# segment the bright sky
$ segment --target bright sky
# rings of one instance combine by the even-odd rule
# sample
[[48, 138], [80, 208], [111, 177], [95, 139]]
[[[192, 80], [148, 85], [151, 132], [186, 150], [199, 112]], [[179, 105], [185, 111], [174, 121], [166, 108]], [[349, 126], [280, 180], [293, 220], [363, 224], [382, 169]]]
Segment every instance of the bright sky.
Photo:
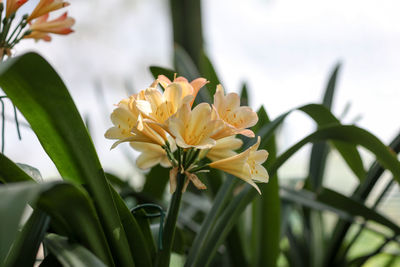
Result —
[[[400, 94], [400, 19], [398, 15], [400, 1], [381, 1], [251, 0], [247, 1], [229, 0], [212, 1], [204, 0], [203, 7], [206, 48], [212, 59], [227, 91], [237, 91], [242, 81], [247, 81], [252, 91], [252, 107], [257, 108], [263, 103], [273, 118], [291, 108], [320, 100], [331, 68], [340, 60], [343, 64], [334, 105], [334, 114], [339, 115], [349, 101], [353, 106], [344, 121], [348, 123], [359, 115], [363, 115], [359, 124], [387, 142], [396, 134], [400, 127], [397, 117]], [[105, 1], [107, 0], [87, 1], [70, 0], [69, 14], [77, 20], [73, 36], [57, 37], [50, 43], [25, 42], [18, 49], [18, 53], [28, 50], [39, 51], [57, 69], [69, 88], [82, 114], [90, 118], [92, 135], [100, 157], [105, 168], [123, 175], [129, 174], [131, 167], [119, 150], [108, 151], [112, 142], [104, 139], [103, 134], [112, 123], [105, 116], [111, 112], [114, 103], [127, 96], [123, 83], [130, 81], [136, 90], [143, 89], [152, 82], [147, 68], [151, 65], [171, 66], [172, 50], [169, 18], [167, 1], [159, 0], [138, 1], [126, 0]], [[17, 141], [12, 124], [7, 124], [6, 155], [15, 161], [29, 164], [38, 167], [45, 177], [57, 175], [54, 166], [50, 167], [50, 160], [37, 156], [37, 150], [44, 155], [37, 140], [31, 132], [24, 130], [22, 142]], [[282, 147], [286, 147], [313, 130], [313, 125], [304, 115], [292, 115], [284, 127], [280, 141]], [[101, 82], [106, 93], [107, 110], [99, 103], [94, 90], [96, 81]], [[298, 158], [299, 162], [306, 159]]]

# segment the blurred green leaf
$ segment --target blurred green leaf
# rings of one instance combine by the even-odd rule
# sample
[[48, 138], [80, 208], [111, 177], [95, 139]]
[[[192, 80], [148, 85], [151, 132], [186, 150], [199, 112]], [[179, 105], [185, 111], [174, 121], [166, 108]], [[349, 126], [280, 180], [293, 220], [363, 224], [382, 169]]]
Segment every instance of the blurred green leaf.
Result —
[[0, 186], [0, 213], [1, 217], [0, 224], [0, 265], [4, 266], [6, 258], [14, 241], [17, 237], [19, 225], [23, 214], [28, 203], [34, 200], [40, 192], [40, 186], [31, 182], [21, 182], [13, 184]]
[[206, 55], [205, 51], [202, 51], [200, 58], [199, 67], [199, 71], [202, 77], [206, 78], [209, 82], [206, 86], [207, 89], [210, 96], [212, 96], [215, 94], [216, 86], [220, 84], [221, 83], [216, 72], [212, 63], [208, 56]]
[[[186, 78], [190, 81], [200, 77], [200, 74], [196, 66], [193, 62], [189, 55], [187, 53], [181, 46], [177, 45], [175, 45], [174, 50], [174, 63], [175, 67], [179, 74], [180, 75], [184, 76]], [[207, 90], [200, 90], [195, 100], [195, 103], [201, 103], [203, 102], [212, 103], [212, 94]]]
[[110, 250], [108, 246], [107, 241], [94, 206], [86, 192], [73, 184], [65, 183], [59, 183], [54, 185], [51, 189], [44, 191], [41, 195], [38, 201], [37, 206], [48, 214], [52, 219], [52, 223], [56, 224], [56, 229], [60, 229], [67, 233], [70, 238], [77, 241], [87, 248], [100, 258], [105, 264], [112, 266], [113, 262]]
[[46, 233], [50, 220], [49, 216], [43, 212], [39, 210], [34, 210], [28, 220], [24, 225], [21, 231], [14, 242], [9, 255], [4, 266], [33, 266], [35, 262], [39, 247]]
[[109, 186], [102, 169], [92, 142], [88, 134], [87, 130], [69, 93], [61, 79], [52, 67], [40, 56], [34, 53], [28, 53], [8, 60], [0, 65], [0, 86], [21, 112], [29, 123], [37, 136], [44, 149], [55, 164], [63, 178], [74, 182], [87, 184], [88, 191], [93, 198], [113, 253], [121, 266], [134, 266], [133, 260], [128, 248], [128, 243], [124, 230], [116, 234], [116, 229], [121, 229], [121, 223], [110, 193]]
[[17, 165], [5, 156], [4, 154], [0, 153], [0, 182], [5, 183], [10, 183], [28, 181], [34, 182], [34, 180], [28, 175]]
[[248, 106], [249, 104], [249, 98], [248, 91], [246, 83], [243, 83], [241, 90], [240, 97], [241, 106]]
[[123, 228], [126, 233], [131, 254], [137, 266], [152, 266], [152, 262], [151, 247], [153, 241], [151, 235], [150, 237], [146, 235], [142, 232], [140, 227], [138, 223], [127, 207], [122, 199], [116, 191], [111, 187], [111, 191], [114, 203], [115, 203], [120, 217]]
[[[258, 203], [254, 212], [257, 214], [255, 218], [259, 222], [254, 222], [257, 227], [253, 231], [253, 235], [257, 241], [253, 246], [253, 253], [254, 257], [253, 266], [275, 266], [279, 255], [280, 235], [280, 228], [281, 220], [280, 209], [279, 188], [278, 177], [275, 175], [269, 178], [269, 183], [265, 185], [260, 184], [260, 189], [262, 193], [261, 197], [254, 200]], [[271, 163], [275, 161], [277, 153], [275, 139], [273, 136], [265, 145], [259, 147], [259, 149], [266, 149], [269, 153], [268, 159], [264, 165], [268, 170], [271, 165]], [[259, 120], [265, 124], [269, 123], [269, 118], [263, 106], [257, 111]], [[254, 134], [258, 135], [257, 130]]]
[[164, 75], [169, 79], [172, 81], [174, 80], [174, 76], [176, 72], [176, 71], [170, 69], [157, 66], [150, 66], [150, 71], [155, 79], [157, 79], [159, 75]]
[[142, 192], [150, 196], [159, 201], [162, 200], [163, 195], [165, 191], [165, 187], [167, 186], [169, 179], [169, 169], [163, 167], [159, 165], [155, 166], [155, 167], [151, 168], [150, 172], [146, 174], [145, 181]]
[[64, 267], [85, 267], [90, 266], [103, 267], [107, 267], [104, 263], [88, 250], [84, 247], [76, 243], [73, 243], [67, 240], [67, 238], [54, 234], [50, 234], [46, 236], [44, 242], [45, 246], [49, 249], [51, 253], [55, 255], [57, 259], [61, 262]]

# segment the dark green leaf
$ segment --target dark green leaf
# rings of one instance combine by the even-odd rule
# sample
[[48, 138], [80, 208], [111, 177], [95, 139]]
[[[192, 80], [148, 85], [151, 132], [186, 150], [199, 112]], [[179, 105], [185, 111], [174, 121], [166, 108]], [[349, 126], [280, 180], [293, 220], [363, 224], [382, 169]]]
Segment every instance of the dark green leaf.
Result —
[[36, 198], [40, 192], [40, 186], [31, 182], [21, 182], [13, 184], [0, 186], [0, 218], [1, 216], [0, 225], [0, 265], [3, 266], [12, 244], [17, 236], [19, 224], [25, 209], [28, 203], [36, 199]]
[[110, 250], [104, 233], [94, 206], [86, 192], [73, 184], [61, 183], [56, 184], [50, 189], [43, 192], [40, 197], [37, 204], [39, 208], [45, 211], [52, 218], [52, 223], [56, 224], [56, 228], [62, 230], [67, 233], [69, 238], [77, 241], [91, 251], [105, 263], [110, 266], [112, 266], [113, 262]]
[[157, 79], [159, 75], [164, 75], [169, 79], [172, 81], [174, 80], [174, 76], [176, 72], [176, 71], [170, 69], [157, 66], [150, 66], [150, 71], [155, 79]]
[[40, 244], [44, 237], [48, 227], [50, 219], [45, 213], [39, 210], [34, 210], [32, 214], [28, 220], [23, 227], [22, 231], [14, 242], [6, 263], [4, 266], [33, 266], [37, 255]]
[[34, 180], [29, 176], [13, 162], [4, 155], [4, 154], [0, 153], [0, 182], [5, 183], [21, 182], [25, 181], [29, 181], [34, 182]]

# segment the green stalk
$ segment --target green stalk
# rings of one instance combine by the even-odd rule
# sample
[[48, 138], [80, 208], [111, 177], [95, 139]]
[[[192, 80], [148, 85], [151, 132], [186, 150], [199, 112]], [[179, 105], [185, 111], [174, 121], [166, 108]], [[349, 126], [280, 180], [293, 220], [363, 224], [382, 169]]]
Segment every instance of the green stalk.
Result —
[[169, 265], [172, 246], [174, 239], [175, 232], [177, 219], [181, 201], [182, 195], [182, 190], [184, 183], [185, 179], [185, 175], [178, 172], [177, 177], [177, 187], [175, 191], [172, 196], [164, 228], [163, 243], [163, 249], [159, 251], [156, 261], [155, 266], [158, 267], [168, 267]]

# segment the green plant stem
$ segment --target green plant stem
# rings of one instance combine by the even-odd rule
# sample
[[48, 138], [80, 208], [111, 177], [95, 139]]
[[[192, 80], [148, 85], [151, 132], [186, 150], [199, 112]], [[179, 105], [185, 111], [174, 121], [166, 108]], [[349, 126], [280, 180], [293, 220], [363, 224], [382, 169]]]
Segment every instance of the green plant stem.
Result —
[[177, 187], [175, 191], [172, 196], [170, 204], [167, 215], [166, 222], [164, 228], [163, 245], [163, 249], [159, 251], [158, 257], [157, 257], [155, 265], [157, 267], [168, 267], [169, 265], [171, 252], [175, 234], [176, 224], [182, 196], [182, 190], [184, 183], [185, 175], [178, 172], [177, 177]]

